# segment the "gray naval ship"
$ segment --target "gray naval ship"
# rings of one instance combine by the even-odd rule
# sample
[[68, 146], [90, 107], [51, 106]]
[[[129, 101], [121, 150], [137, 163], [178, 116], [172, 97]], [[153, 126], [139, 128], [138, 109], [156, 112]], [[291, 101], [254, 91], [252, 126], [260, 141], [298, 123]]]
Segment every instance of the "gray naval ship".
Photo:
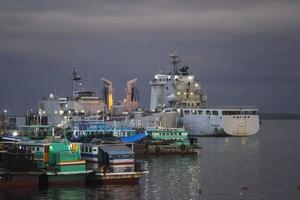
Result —
[[169, 73], [163, 73], [155, 74], [153, 79], [150, 81], [151, 89], [150, 114], [145, 115], [143, 112], [135, 112], [133, 118], [129, 120], [132, 127], [163, 127], [167, 128], [184, 127], [192, 137], [201, 136], [215, 136], [219, 135], [242, 136], [247, 136], [256, 134], [259, 129], [259, 118], [258, 109], [253, 107], [241, 107], [237, 106], [233, 107], [225, 107], [221, 108], [207, 107], [207, 97], [203, 92], [201, 83], [195, 79], [194, 75], [189, 72], [189, 66], [179, 66], [181, 62], [179, 56], [176, 52], [172, 52], [170, 55], [172, 66], [172, 71]]
[[[155, 74], [153, 78], [150, 82], [151, 90], [150, 109], [138, 109], [138, 102], [135, 98], [137, 93], [135, 86], [137, 79], [134, 79], [127, 82], [126, 99], [119, 105], [114, 105], [112, 96], [113, 96], [112, 82], [102, 78], [103, 86], [103, 98], [97, 97], [94, 92], [88, 90], [82, 86], [81, 79], [76, 69], [74, 69], [73, 76], [73, 96], [70, 98], [60, 98], [52, 94], [40, 102], [39, 115], [46, 115], [50, 124], [60, 127], [70, 127], [74, 129], [74, 123], [93, 123], [100, 124], [104, 123], [115, 130], [121, 128], [128, 127], [131, 129], [146, 129], [144, 130], [182, 128], [186, 129], [190, 137], [201, 136], [214, 136], [218, 135], [247, 136], [252, 135], [257, 133], [259, 129], [259, 117], [257, 108], [245, 107], [224, 107], [220, 108], [207, 106], [207, 97], [203, 92], [201, 83], [195, 79], [195, 76], [189, 71], [189, 67], [181, 64], [179, 56], [175, 51], [170, 54], [172, 66], [170, 72]], [[132, 108], [118, 114], [114, 113], [114, 106], [122, 108]], [[74, 135], [84, 131], [74, 130]]]

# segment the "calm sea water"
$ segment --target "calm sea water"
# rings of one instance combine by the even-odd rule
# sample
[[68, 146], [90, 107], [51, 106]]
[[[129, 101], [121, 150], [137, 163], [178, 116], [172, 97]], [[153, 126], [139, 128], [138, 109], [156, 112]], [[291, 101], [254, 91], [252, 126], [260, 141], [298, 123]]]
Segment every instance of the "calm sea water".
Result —
[[0, 193], [0, 199], [73, 199], [106, 199], [127, 200], [142, 199], [146, 200], [161, 199], [165, 200], [170, 199], [223, 199], [233, 200], [236, 199], [260, 199], [264, 200], [285, 199], [300, 199], [300, 178], [300, 138], [299, 125], [300, 121], [294, 120], [263, 121], [260, 132], [254, 136], [242, 138], [232, 137], [206, 137], [200, 138], [199, 143], [203, 149], [200, 155], [170, 156], [156, 156], [145, 158], [144, 160], [150, 173], [141, 178], [139, 185], [133, 186], [103, 186], [79, 188], [75, 187], [50, 188], [42, 191], [37, 190], [19, 189], [7, 191]]

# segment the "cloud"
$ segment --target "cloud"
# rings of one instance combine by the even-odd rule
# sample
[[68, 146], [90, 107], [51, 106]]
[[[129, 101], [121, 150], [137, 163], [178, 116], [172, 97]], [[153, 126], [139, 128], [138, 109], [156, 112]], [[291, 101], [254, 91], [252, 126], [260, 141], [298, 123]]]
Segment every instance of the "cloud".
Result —
[[[259, 96], [255, 97], [253, 102], [266, 111], [296, 110], [300, 112], [300, 106], [292, 107], [295, 101], [299, 100], [300, 94], [294, 91], [294, 98], [286, 94], [285, 89], [299, 86], [297, 74], [299, 74], [299, 40], [300, 2], [291, 0], [285, 1], [274, 0], [252, 1], [221, 1], [195, 0], [181, 1], [177, 0], [135, 1], [81, 1], [77, 0], [45, 1], [36, 1], [30, 0], [25, 2], [11, 1], [0, 1], [0, 66], [2, 83], [0, 87], [1, 91], [5, 91], [5, 96], [0, 101], [0, 105], [14, 107], [20, 110], [25, 106], [12, 99], [17, 99], [17, 93], [11, 92], [18, 89], [35, 88], [29, 91], [29, 96], [35, 96], [26, 100], [30, 106], [48, 92], [55, 89], [62, 94], [70, 94], [69, 77], [73, 67], [79, 67], [85, 78], [90, 73], [94, 74], [95, 82], [93, 88], [100, 90], [97, 78], [104, 76], [113, 80], [118, 96], [121, 96], [125, 81], [131, 78], [138, 77], [140, 86], [144, 90], [141, 94], [144, 105], [149, 105], [149, 88], [148, 81], [157, 71], [169, 69], [168, 52], [171, 48], [179, 47], [183, 62], [189, 65], [194, 73], [203, 83], [210, 95], [209, 99], [216, 103], [235, 101], [244, 92], [246, 87], [250, 90], [249, 97], [262, 92], [272, 97], [273, 101], [270, 105], [265, 103], [265, 97]], [[287, 105], [278, 100], [277, 96], [289, 96]], [[12, 78], [16, 74], [25, 74], [26, 78], [22, 75], [12, 82]], [[36, 82], [44, 82], [45, 78], [48, 83], [36, 85]], [[278, 94], [274, 93], [273, 87], [278, 88]], [[231, 95], [222, 94], [224, 90]], [[242, 102], [250, 99], [240, 98]], [[50, 78], [43, 74], [51, 74]], [[42, 75], [37, 77], [37, 72]]]

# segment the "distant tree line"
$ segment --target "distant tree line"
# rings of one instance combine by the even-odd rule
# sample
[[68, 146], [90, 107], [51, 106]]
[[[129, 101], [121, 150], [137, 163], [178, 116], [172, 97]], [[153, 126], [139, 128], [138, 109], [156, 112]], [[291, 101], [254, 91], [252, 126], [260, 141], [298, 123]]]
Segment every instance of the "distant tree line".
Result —
[[290, 119], [300, 119], [300, 114], [290, 113], [261, 113], [260, 116], [261, 119], [264, 120], [281, 119], [279, 120]]

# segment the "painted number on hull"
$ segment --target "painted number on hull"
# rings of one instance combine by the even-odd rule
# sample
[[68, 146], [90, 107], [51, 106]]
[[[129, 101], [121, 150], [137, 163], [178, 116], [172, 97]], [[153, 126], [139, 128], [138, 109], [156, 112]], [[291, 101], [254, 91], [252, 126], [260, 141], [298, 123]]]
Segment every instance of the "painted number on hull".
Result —
[[137, 120], [133, 119], [131, 122], [131, 127], [142, 127], [142, 124], [141, 120]]

